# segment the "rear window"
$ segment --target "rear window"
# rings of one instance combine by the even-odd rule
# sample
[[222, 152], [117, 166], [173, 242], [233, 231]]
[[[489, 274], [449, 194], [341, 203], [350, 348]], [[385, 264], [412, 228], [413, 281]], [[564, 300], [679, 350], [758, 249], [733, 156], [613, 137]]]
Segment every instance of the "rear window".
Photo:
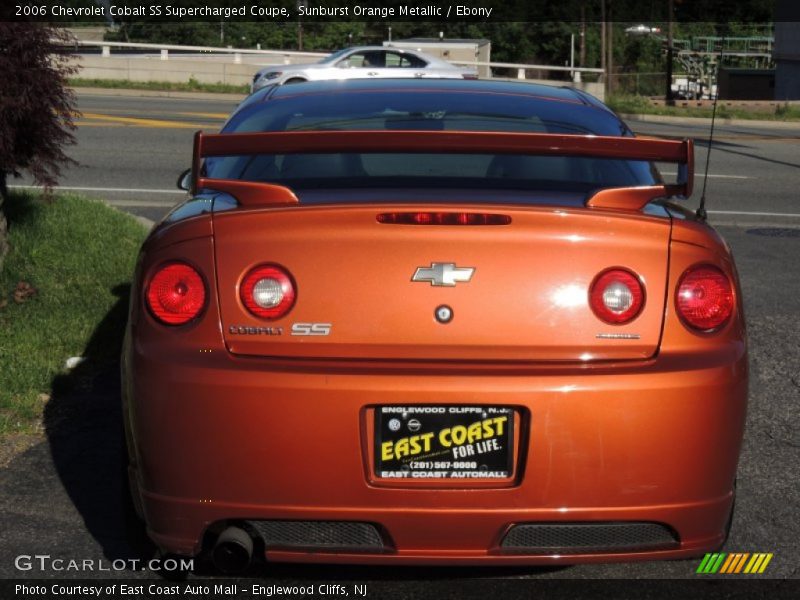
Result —
[[[297, 189], [335, 187], [416, 187], [587, 191], [603, 187], [650, 185], [657, 181], [649, 162], [553, 156], [503, 155], [482, 154], [468, 155], [431, 152], [411, 154], [309, 154], [238, 156], [208, 159], [205, 167], [210, 177], [279, 183]], [[358, 93], [298, 94], [253, 104], [244, 108], [231, 119], [223, 131], [232, 132], [334, 130], [374, 130], [477, 131], [612, 135], [631, 135], [628, 129], [611, 114], [576, 101], [557, 101], [516, 94], [486, 93], [394, 92], [363, 90]]]

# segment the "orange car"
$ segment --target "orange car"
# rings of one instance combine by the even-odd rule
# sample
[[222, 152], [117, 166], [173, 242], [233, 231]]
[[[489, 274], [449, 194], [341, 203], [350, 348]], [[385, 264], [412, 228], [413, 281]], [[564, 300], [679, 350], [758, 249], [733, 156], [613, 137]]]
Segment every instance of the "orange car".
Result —
[[[506, 82], [384, 80], [312, 83], [265, 88], [244, 101], [219, 134], [195, 136], [191, 199], [176, 208], [149, 236], [138, 259], [123, 357], [123, 396], [132, 494], [152, 539], [165, 552], [192, 556], [207, 550], [223, 572], [242, 570], [253, 560], [377, 564], [528, 565], [692, 557], [722, 546], [730, 524], [747, 397], [747, 356], [741, 294], [730, 249], [709, 225], [672, 201], [692, 193], [692, 141], [639, 139], [603, 104], [576, 90]], [[653, 162], [677, 163], [677, 183], [664, 183]]]

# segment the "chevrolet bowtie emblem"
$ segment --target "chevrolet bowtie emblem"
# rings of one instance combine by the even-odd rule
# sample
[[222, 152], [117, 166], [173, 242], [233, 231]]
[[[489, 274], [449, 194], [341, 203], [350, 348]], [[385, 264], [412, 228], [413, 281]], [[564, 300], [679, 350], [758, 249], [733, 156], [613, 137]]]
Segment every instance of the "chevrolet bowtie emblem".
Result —
[[413, 282], [428, 282], [433, 286], [442, 286], [453, 287], [459, 282], [466, 282], [470, 281], [475, 269], [470, 267], [458, 267], [453, 263], [437, 263], [433, 262], [430, 267], [418, 267], [412, 278]]

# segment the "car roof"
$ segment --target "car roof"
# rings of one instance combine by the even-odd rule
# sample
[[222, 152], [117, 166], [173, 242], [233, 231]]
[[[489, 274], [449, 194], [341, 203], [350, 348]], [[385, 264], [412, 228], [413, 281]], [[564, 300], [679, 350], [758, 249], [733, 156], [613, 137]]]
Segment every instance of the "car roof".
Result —
[[288, 85], [274, 85], [265, 87], [251, 95], [237, 107], [232, 116], [244, 109], [259, 103], [269, 104], [269, 100], [281, 100], [299, 96], [338, 94], [420, 92], [449, 93], [463, 95], [490, 95], [494, 94], [517, 97], [522, 101], [545, 102], [559, 102], [564, 104], [565, 109], [594, 111], [599, 118], [619, 120], [617, 115], [596, 98], [580, 90], [566, 86], [553, 86], [528, 82], [497, 80], [474, 80], [425, 78], [421, 79], [401, 78], [382, 78], [380, 79], [348, 79], [311, 81]]
[[432, 64], [443, 67], [445, 66], [455, 68], [459, 67], [445, 60], [422, 51], [418, 49], [407, 48], [403, 48], [392, 46], [356, 46], [344, 49], [350, 54], [358, 52], [391, 52], [399, 54], [409, 54], [426, 60]]
[[403, 52], [409, 51], [417, 53], [415, 51], [410, 49], [404, 48], [399, 48], [391, 46], [372, 45], [374, 46], [355, 46], [347, 48], [348, 51], [370, 51], [389, 50]]
[[392, 46], [373, 45], [371, 46], [355, 46], [335, 51], [336, 52], [348, 51], [348, 52], [373, 51], [389, 51], [401, 53], [408, 53], [420, 55], [428, 57], [436, 58], [418, 49]]

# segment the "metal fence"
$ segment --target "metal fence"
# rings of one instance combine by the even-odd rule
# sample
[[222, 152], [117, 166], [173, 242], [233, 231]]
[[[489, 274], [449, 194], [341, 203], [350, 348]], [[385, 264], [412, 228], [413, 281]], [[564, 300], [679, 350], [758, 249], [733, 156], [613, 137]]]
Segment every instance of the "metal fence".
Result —
[[610, 84], [614, 94], [619, 94], [650, 96], [665, 96], [666, 80], [667, 74], [664, 72], [638, 72], [634, 73], [615, 73]]

